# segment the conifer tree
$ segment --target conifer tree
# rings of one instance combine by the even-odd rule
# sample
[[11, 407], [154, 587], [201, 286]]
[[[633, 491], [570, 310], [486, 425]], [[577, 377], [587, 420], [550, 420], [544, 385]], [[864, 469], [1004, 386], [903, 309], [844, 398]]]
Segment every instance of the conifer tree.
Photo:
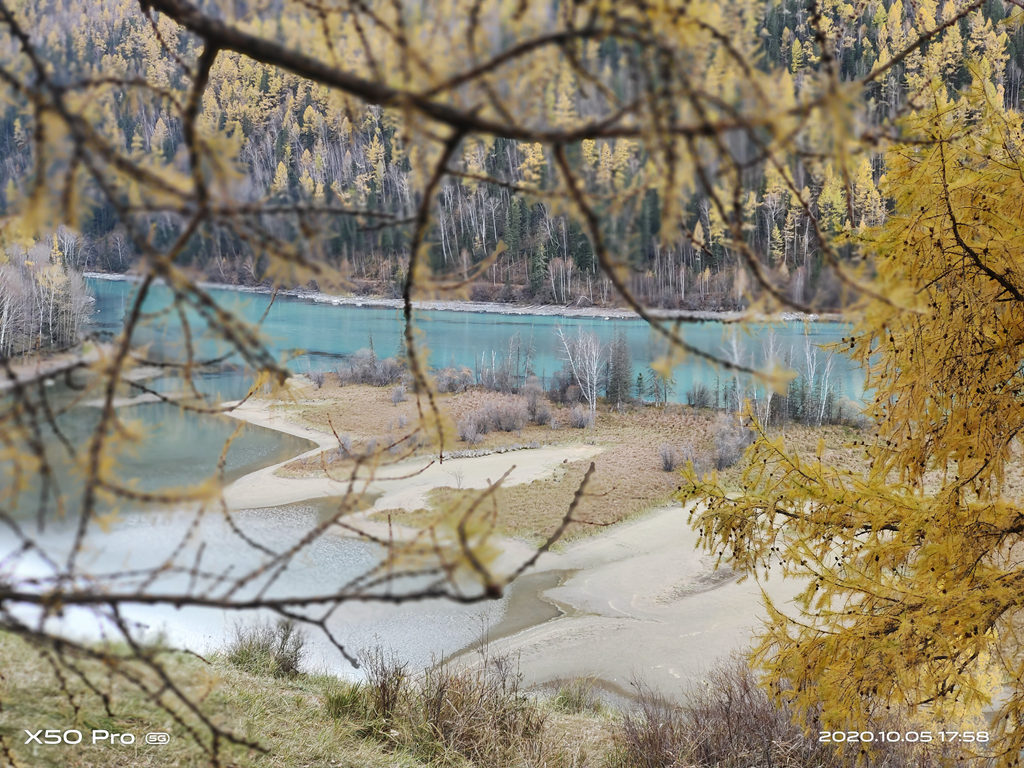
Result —
[[[899, 710], [934, 723], [980, 723], [961, 728], [991, 729], [992, 744], [978, 746], [1012, 766], [1024, 745], [1024, 697], [1020, 591], [1024, 576], [1017, 553], [1024, 544], [1022, 501], [1005, 495], [1011, 462], [1020, 460], [1024, 413], [1024, 270], [1019, 256], [1024, 178], [1019, 172], [1024, 128], [1020, 114], [1007, 111], [991, 76], [991, 61], [982, 58], [971, 63], [972, 83], [962, 94], [950, 95], [944, 82], [932, 81], [922, 99], [928, 104], [901, 123], [909, 143], [887, 153], [884, 192], [896, 205], [887, 222], [859, 236], [877, 267], [876, 289], [848, 342], [853, 355], [864, 365], [875, 439], [862, 446], [869, 466], [862, 472], [830, 464], [820, 445], [816, 456], [799, 456], [762, 430], [747, 456], [742, 495], [728, 492], [712, 479], [691, 478], [686, 494], [711, 499], [694, 519], [705, 546], [731, 567], [747, 573], [780, 572], [803, 580], [795, 611], [770, 605], [771, 621], [756, 652], [774, 693], [829, 729], [864, 728]], [[974, 720], [988, 707], [996, 711], [990, 726]]]

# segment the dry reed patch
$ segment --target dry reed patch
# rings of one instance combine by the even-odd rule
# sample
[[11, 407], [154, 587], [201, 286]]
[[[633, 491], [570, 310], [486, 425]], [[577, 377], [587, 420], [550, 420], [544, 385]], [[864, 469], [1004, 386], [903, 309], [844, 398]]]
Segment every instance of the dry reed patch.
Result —
[[[870, 427], [856, 427], [837, 425], [814, 426], [791, 424], [784, 427], [770, 429], [767, 434], [771, 438], [782, 437], [787, 452], [805, 462], [818, 460], [819, 441], [824, 444], [822, 460], [826, 466], [848, 471], [858, 475], [867, 475], [870, 465], [866, 447], [872, 444], [874, 435]], [[1004, 497], [1012, 499], [1024, 499], [1024, 458], [1021, 445], [1013, 445], [1011, 458], [1007, 463], [1001, 491]], [[924, 488], [928, 493], [938, 492], [946, 481], [956, 476], [956, 464], [951, 462], [946, 472], [937, 469], [927, 472], [924, 477]], [[728, 489], [737, 489], [741, 488], [742, 462], [719, 473], [720, 482]], [[894, 472], [891, 477], [893, 483], [898, 482], [898, 475]]]
[[[518, 445], [545, 445], [587, 440], [605, 448], [595, 460], [596, 472], [576, 516], [581, 522], [570, 526], [566, 538], [584, 536], [670, 500], [680, 484], [679, 471], [664, 471], [663, 453], [678, 457], [677, 470], [691, 460], [699, 473], [715, 467], [721, 455], [716, 440], [724, 428], [734, 428], [735, 419], [727, 414], [675, 404], [599, 410], [595, 427], [584, 430], [568, 428], [570, 408], [548, 405], [558, 429], [529, 423], [508, 433], [497, 428], [480, 435], [472, 445], [457, 438], [455, 425], [483, 411], [523, 403], [524, 397], [474, 388], [461, 393], [439, 394], [435, 400], [449, 428], [445, 452], [468, 450], [490, 451]], [[406, 402], [393, 404], [390, 388], [355, 384], [340, 386], [330, 380], [320, 389], [302, 388], [300, 401], [284, 407], [292, 418], [321, 429], [328, 429], [328, 420], [346, 441], [346, 450], [332, 451], [287, 465], [279, 474], [290, 476], [321, 476], [325, 462], [333, 475], [342, 476], [355, 465], [353, 457], [394, 445], [386, 459], [394, 460], [437, 452], [436, 445], [425, 439], [402, 440], [413, 432], [418, 416], [414, 394]], [[559, 524], [590, 462], [579, 462], [558, 467], [549, 477], [499, 490], [487, 504], [497, 504], [496, 530], [503, 534], [537, 540], [548, 536]], [[866, 438], [866, 432], [848, 427], [789, 425], [770, 434], [782, 434], [790, 450], [805, 459], [816, 455], [820, 438], [826, 443], [825, 461], [856, 471], [866, 468], [863, 449], [851, 443]], [[454, 505], [469, 505], [479, 492], [454, 489], [435, 490], [430, 509], [414, 512], [390, 511], [396, 521], [409, 525], [428, 525]], [[740, 488], [742, 462], [719, 471], [720, 481], [727, 487]]]
[[[636, 700], [633, 710], [623, 714], [616, 728], [615, 747], [605, 768], [750, 768], [754, 766], [773, 766], [777, 768], [845, 768], [860, 765], [882, 768], [943, 768], [968, 764], [983, 768], [990, 768], [995, 762], [976, 757], [956, 742], [929, 742], [819, 743], [813, 734], [822, 726], [816, 714], [806, 730], [796, 722], [792, 708], [776, 704], [758, 682], [757, 676], [741, 658], [734, 658], [712, 668], [702, 682], [690, 686], [680, 702], [670, 701], [635, 682]], [[860, 726], [866, 730], [907, 732], [918, 730], [923, 726], [895, 713]]]
[[546, 737], [551, 749], [565, 760], [565, 768], [607, 768], [615, 747], [613, 723], [618, 714], [568, 714], [554, 710], [548, 717], [546, 724]]
[[348, 434], [357, 439], [378, 438], [388, 433], [395, 434], [416, 422], [418, 415], [414, 396], [409, 396], [404, 402], [392, 403], [392, 388], [357, 384], [344, 385], [326, 384], [320, 389], [303, 389], [300, 396], [290, 403], [286, 401], [279, 407], [292, 418], [305, 425], [330, 434], [332, 428], [341, 434]]
[[[325, 461], [332, 474], [343, 473], [355, 465], [352, 457], [393, 446], [387, 458], [397, 460], [437, 452], [436, 433], [434, 429], [415, 431], [420, 418], [414, 393], [404, 402], [392, 404], [391, 389], [364, 385], [330, 386], [326, 385], [315, 392], [316, 398], [275, 406], [298, 423], [326, 432], [333, 430], [345, 441], [344, 451], [331, 451], [286, 465], [278, 475], [305, 477], [322, 475]], [[471, 445], [457, 438], [456, 424], [470, 415], [488, 409], [519, 403], [523, 400], [518, 396], [478, 390], [470, 390], [462, 393], [434, 395], [445, 426], [445, 453], [466, 450], [492, 450], [525, 444], [545, 445], [565, 439], [565, 431], [527, 423], [523, 427], [509, 432], [493, 430]], [[424, 397], [422, 405], [427, 413], [430, 406]]]
[[[818, 427], [808, 425], [791, 424], [768, 430], [766, 434], [771, 439], [782, 438], [787, 452], [805, 462], [817, 461], [820, 441], [825, 445], [822, 460], [825, 465], [857, 473], [865, 473], [869, 466], [864, 446], [859, 444], [871, 440], [870, 429], [840, 425], [825, 425]], [[743, 461], [719, 472], [719, 479], [725, 488], [740, 489], [743, 466]]]

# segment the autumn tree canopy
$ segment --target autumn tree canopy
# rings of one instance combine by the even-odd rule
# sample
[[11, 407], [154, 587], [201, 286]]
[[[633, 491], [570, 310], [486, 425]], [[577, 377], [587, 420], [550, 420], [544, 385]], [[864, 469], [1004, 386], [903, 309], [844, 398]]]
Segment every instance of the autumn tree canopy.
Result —
[[1022, 725], [1021, 554], [1024, 513], [1020, 499], [1007, 494], [1006, 480], [1021, 457], [1024, 282], [1019, 253], [1023, 223], [1019, 202], [1024, 189], [1024, 136], [1020, 114], [1006, 109], [991, 76], [1004, 54], [995, 44], [970, 61], [971, 83], [953, 95], [938, 76], [923, 85], [916, 109], [899, 126], [904, 142], [886, 150], [883, 193], [894, 206], [884, 225], [858, 234], [858, 245], [875, 265], [877, 297], [867, 298], [848, 347], [864, 367], [873, 396], [866, 413], [873, 426], [863, 471], [833, 465], [823, 457], [798, 456], [763, 432], [749, 453], [741, 496], [695, 479], [687, 492], [712, 498], [694, 520], [709, 550], [745, 573], [775, 571], [806, 579], [796, 613], [777, 607], [756, 654], [779, 698], [793, 700], [826, 728], [877, 722], [894, 711], [911, 711], [935, 724], [970, 722], [969, 716], [991, 709], [995, 731], [991, 748], [1004, 765], [1018, 765], [1024, 741]]

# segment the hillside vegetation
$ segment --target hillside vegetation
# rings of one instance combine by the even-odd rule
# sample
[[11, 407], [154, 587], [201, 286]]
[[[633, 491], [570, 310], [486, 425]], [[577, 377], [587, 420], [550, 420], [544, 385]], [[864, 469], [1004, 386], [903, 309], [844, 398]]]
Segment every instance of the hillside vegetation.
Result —
[[[190, 242], [178, 258], [214, 281], [250, 284], [266, 280], [269, 263], [253, 243], [267, 237], [286, 244], [304, 240], [301, 264], [320, 268], [281, 274], [286, 284], [304, 284], [311, 277], [323, 287], [397, 296], [407, 275], [411, 230], [424, 168], [402, 109], [365, 104], [299, 76], [224, 50], [212, 66], [198, 128], [215, 139], [237, 206], [261, 205], [260, 215], [243, 228], [222, 227]], [[662, 223], [678, 202], [665, 199], [664, 181], [648, 178], [660, 161], [643, 142], [626, 137], [583, 141], [566, 149], [589, 193], [599, 200], [609, 246], [621, 255], [632, 291], [647, 305], [726, 310], [745, 305], [760, 292], [750, 259], [795, 302], [828, 309], [842, 303], [840, 283], [826, 264], [819, 237], [881, 223], [888, 206], [877, 185], [885, 171], [880, 154], [865, 151], [838, 165], [810, 151], [790, 156], [785, 170], [760, 161], [756, 134], [734, 130], [723, 147], [743, 168], [739, 190], [717, 189], [714, 169], [674, 181], [687, 200], [674, 228]], [[428, 238], [431, 267], [458, 277], [468, 298], [506, 301], [619, 303], [580, 224], [545, 192], [558, 180], [555, 159], [541, 144], [497, 136], [467, 139], [447, 164], [452, 173], [441, 181]], [[815, 3], [820, 19], [798, 0], [774, 0], [707, 15], [748, 61], [737, 63], [726, 49], [693, 51], [693, 65], [712, 90], [729, 99], [729, 85], [749, 66], [771, 77], [773, 103], [788, 105], [814, 99], [821, 92], [822, 34], [830, 35], [838, 80], [854, 81], [887, 64], [884, 73], [866, 85], [856, 110], [843, 118], [876, 144], [911, 105], [922, 73], [918, 53], [890, 62], [915, 40], [913, 30], [939, 27], [964, 3], [890, 0]], [[95, 129], [129, 160], [178, 184], [192, 163], [179, 112], [191, 75], [181, 62], [195, 60], [200, 44], [163, 16], [147, 19], [132, 0], [19, 3], [23, 23], [58, 84], [88, 83]], [[470, 59], [506, 47], [514, 38], [561, 23], [561, 3], [531, 4], [527, 18], [518, 17], [511, 2], [492, 8], [483, 33], [440, 4], [424, 19], [411, 7], [385, 3], [364, 17], [324, 6], [319, 16], [301, 3], [240, 1], [203, 6], [248, 30], [329, 60], [343, 59], [354, 73], [405, 82], [444, 66], [448, 56]], [[530, 67], [552, 67], [540, 90], [522, 91], [516, 62], [500, 67], [487, 87], [526, 117], [555, 128], [602, 120], [610, 106], [647, 98], [639, 83], [655, 64], [628, 42], [630, 21], [624, 16], [622, 37], [595, 35], [572, 47], [571, 66], [559, 64], [557, 51], [539, 51]], [[968, 82], [968, 60], [1005, 43], [1002, 71], [994, 73], [1007, 106], [1019, 105], [1024, 64], [1024, 31], [1002, 25], [1011, 4], [986, 0], [928, 43], [943, 48], [943, 76], [952, 89]], [[139, 250], [114, 206], [99, 194], [60, 247], [71, 266], [123, 272], [137, 265]], [[32, 126], [34, 107], [22, 94], [12, 93], [0, 108], [0, 210], [9, 215], [32, 188], [40, 159]], [[144, 214], [158, 248], [171, 243], [188, 209], [172, 203]], [[422, 50], [403, 47], [402, 28], [422, 24]], [[0, 64], [16, 67], [15, 54], [0, 49]], [[338, 215], [342, 209], [365, 212], [365, 216]]]
[[[241, 633], [224, 652], [208, 659], [154, 646], [129, 664], [133, 682], [106, 676], [104, 659], [125, 655], [117, 646], [85, 648], [64, 658], [0, 632], [0, 652], [7, 663], [0, 684], [5, 709], [0, 724], [0, 750], [17, 768], [181, 768], [207, 765], [208, 754], [195, 740], [205, 741], [195, 712], [156, 706], [151, 692], [160, 688], [160, 671], [172, 676], [180, 688], [203, 705], [203, 714], [233, 736], [234, 742], [220, 744], [222, 764], [241, 768], [327, 766], [339, 768], [704, 768], [742, 768], [754, 760], [784, 768], [836, 768], [850, 764], [855, 750], [821, 743], [789, 722], [789, 713], [772, 705], [743, 664], [733, 661], [710, 673], [707, 682], [682, 706], [636, 687], [636, 700], [619, 708], [607, 705], [592, 680], [568, 680], [555, 691], [525, 692], [514, 659], [481, 655], [469, 659], [471, 665], [447, 665], [424, 671], [411, 670], [380, 649], [364, 656], [365, 682], [356, 682], [275, 666], [277, 628], [266, 634]], [[890, 744], [872, 754], [879, 768], [952, 766], [960, 754], [953, 750]], [[26, 744], [25, 730], [81, 731], [82, 744]], [[145, 733], [167, 732], [169, 744], [145, 744]], [[122, 744], [121, 733], [135, 736], [135, 744]], [[93, 745], [94, 732], [119, 735], [114, 741], [102, 734]]]

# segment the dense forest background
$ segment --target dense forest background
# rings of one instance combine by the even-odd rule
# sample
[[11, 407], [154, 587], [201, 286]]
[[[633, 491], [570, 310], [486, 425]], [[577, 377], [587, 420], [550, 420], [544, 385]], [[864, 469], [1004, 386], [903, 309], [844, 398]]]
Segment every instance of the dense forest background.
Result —
[[[219, 133], [235, 169], [232, 197], [263, 206], [261, 228], [282, 241], [302, 243], [315, 228], [317, 257], [334, 271], [334, 279], [307, 286], [397, 296], [406, 275], [411, 216], [417, 205], [410, 176], [416, 160], [403, 140], [403, 113], [344, 99], [302, 79], [226, 51], [218, 57], [199, 119], [203, 129]], [[603, 304], [616, 301], [608, 279], [598, 269], [590, 243], [577, 224], [542, 194], [554, 168], [542, 145], [500, 139], [464, 141], [441, 185], [429, 239], [431, 267], [463, 278], [470, 299], [561, 304]], [[160, 174], [186, 173], [190, 162], [174, 100], [189, 84], [183, 62], [196, 58], [196, 42], [164, 19], [152, 24], [131, 0], [20, 3], [32, 36], [57, 82], [122, 82], [123, 88], [100, 95], [98, 130], [116, 137], [133, 159]], [[635, 140], [584, 140], [568, 150], [592, 194], [602, 196], [611, 245], [629, 266], [629, 286], [649, 306], [712, 310], [742, 308], [757, 291], [715, 208], [697, 188], [678, 231], [662, 231], [661, 190], [643, 185], [639, 171], [649, 161]], [[728, 136], [733, 154], [752, 158], [742, 184], [745, 239], [773, 279], [797, 302], [832, 309], [843, 303], [838, 279], [824, 266], [811, 216], [774, 168], [759, 161], [746, 133]], [[909, 43], [913, 22], [932, 27], [950, 11], [949, 3], [878, 1], [824, 4], [825, 28], [834, 34], [839, 78], [860, 79]], [[854, 164], [856, 174], [841, 173], [811, 157], [792, 157], [791, 174], [822, 230], [853, 241], [861, 228], [882, 223], [888, 204], [877, 188], [884, 169], [879, 156], [865, 152]], [[634, 96], [639, 53], [617, 39], [585, 40], [578, 48], [579, 72], [601, 72], [598, 83], [574, 76], [574, 68], [561, 68], [536, 98], [554, 127], [599, 114], [602, 88], [626, 103]], [[755, 23], [762, 44], [752, 63], [766, 71], [783, 66], [779, 100], [800, 98], [807, 73], [819, 66], [820, 49], [804, 3], [797, 0], [767, 1]], [[959, 87], [968, 77], [964, 63], [975, 52], [1006, 44], [1005, 69], [998, 77], [1007, 106], [1019, 106], [1024, 68], [1024, 33], [1017, 29], [1007, 40], [1000, 27], [1009, 7], [1000, 0], [987, 0], [980, 17], [972, 14], [949, 27], [930, 44], [946, 51], [949, 87]], [[111, 205], [99, 194], [90, 214], [55, 238], [49, 258], [65, 269], [128, 272], [139, 257]], [[29, 194], [38, 161], [29, 105], [13, 97], [0, 107], [0, 210]], [[257, 284], [267, 279], [265, 259], [244, 234], [228, 229], [194, 241], [179, 260], [217, 283]], [[286, 3], [238, 1], [212, 9], [284, 44], [301, 47], [313, 22]], [[862, 131], [877, 129], [880, 141], [907, 107], [906, 62], [900, 62], [867, 86], [858, 114], [849, 115]], [[383, 46], [394, 29], [353, 23], [349, 38], [337, 40], [331, 55], [344, 62], [348, 46], [376, 37]], [[180, 213], [156, 209], [148, 216], [157, 246], [180, 230]], [[28, 295], [34, 289], [13, 283], [14, 268], [5, 270], [0, 291]], [[367, 217], [332, 216], [334, 206], [367, 210]], [[507, 44], [498, 28], [489, 32], [495, 51]], [[11, 41], [0, 47], [0, 61], [15, 59]], [[279, 215], [301, 205], [303, 216]]]

